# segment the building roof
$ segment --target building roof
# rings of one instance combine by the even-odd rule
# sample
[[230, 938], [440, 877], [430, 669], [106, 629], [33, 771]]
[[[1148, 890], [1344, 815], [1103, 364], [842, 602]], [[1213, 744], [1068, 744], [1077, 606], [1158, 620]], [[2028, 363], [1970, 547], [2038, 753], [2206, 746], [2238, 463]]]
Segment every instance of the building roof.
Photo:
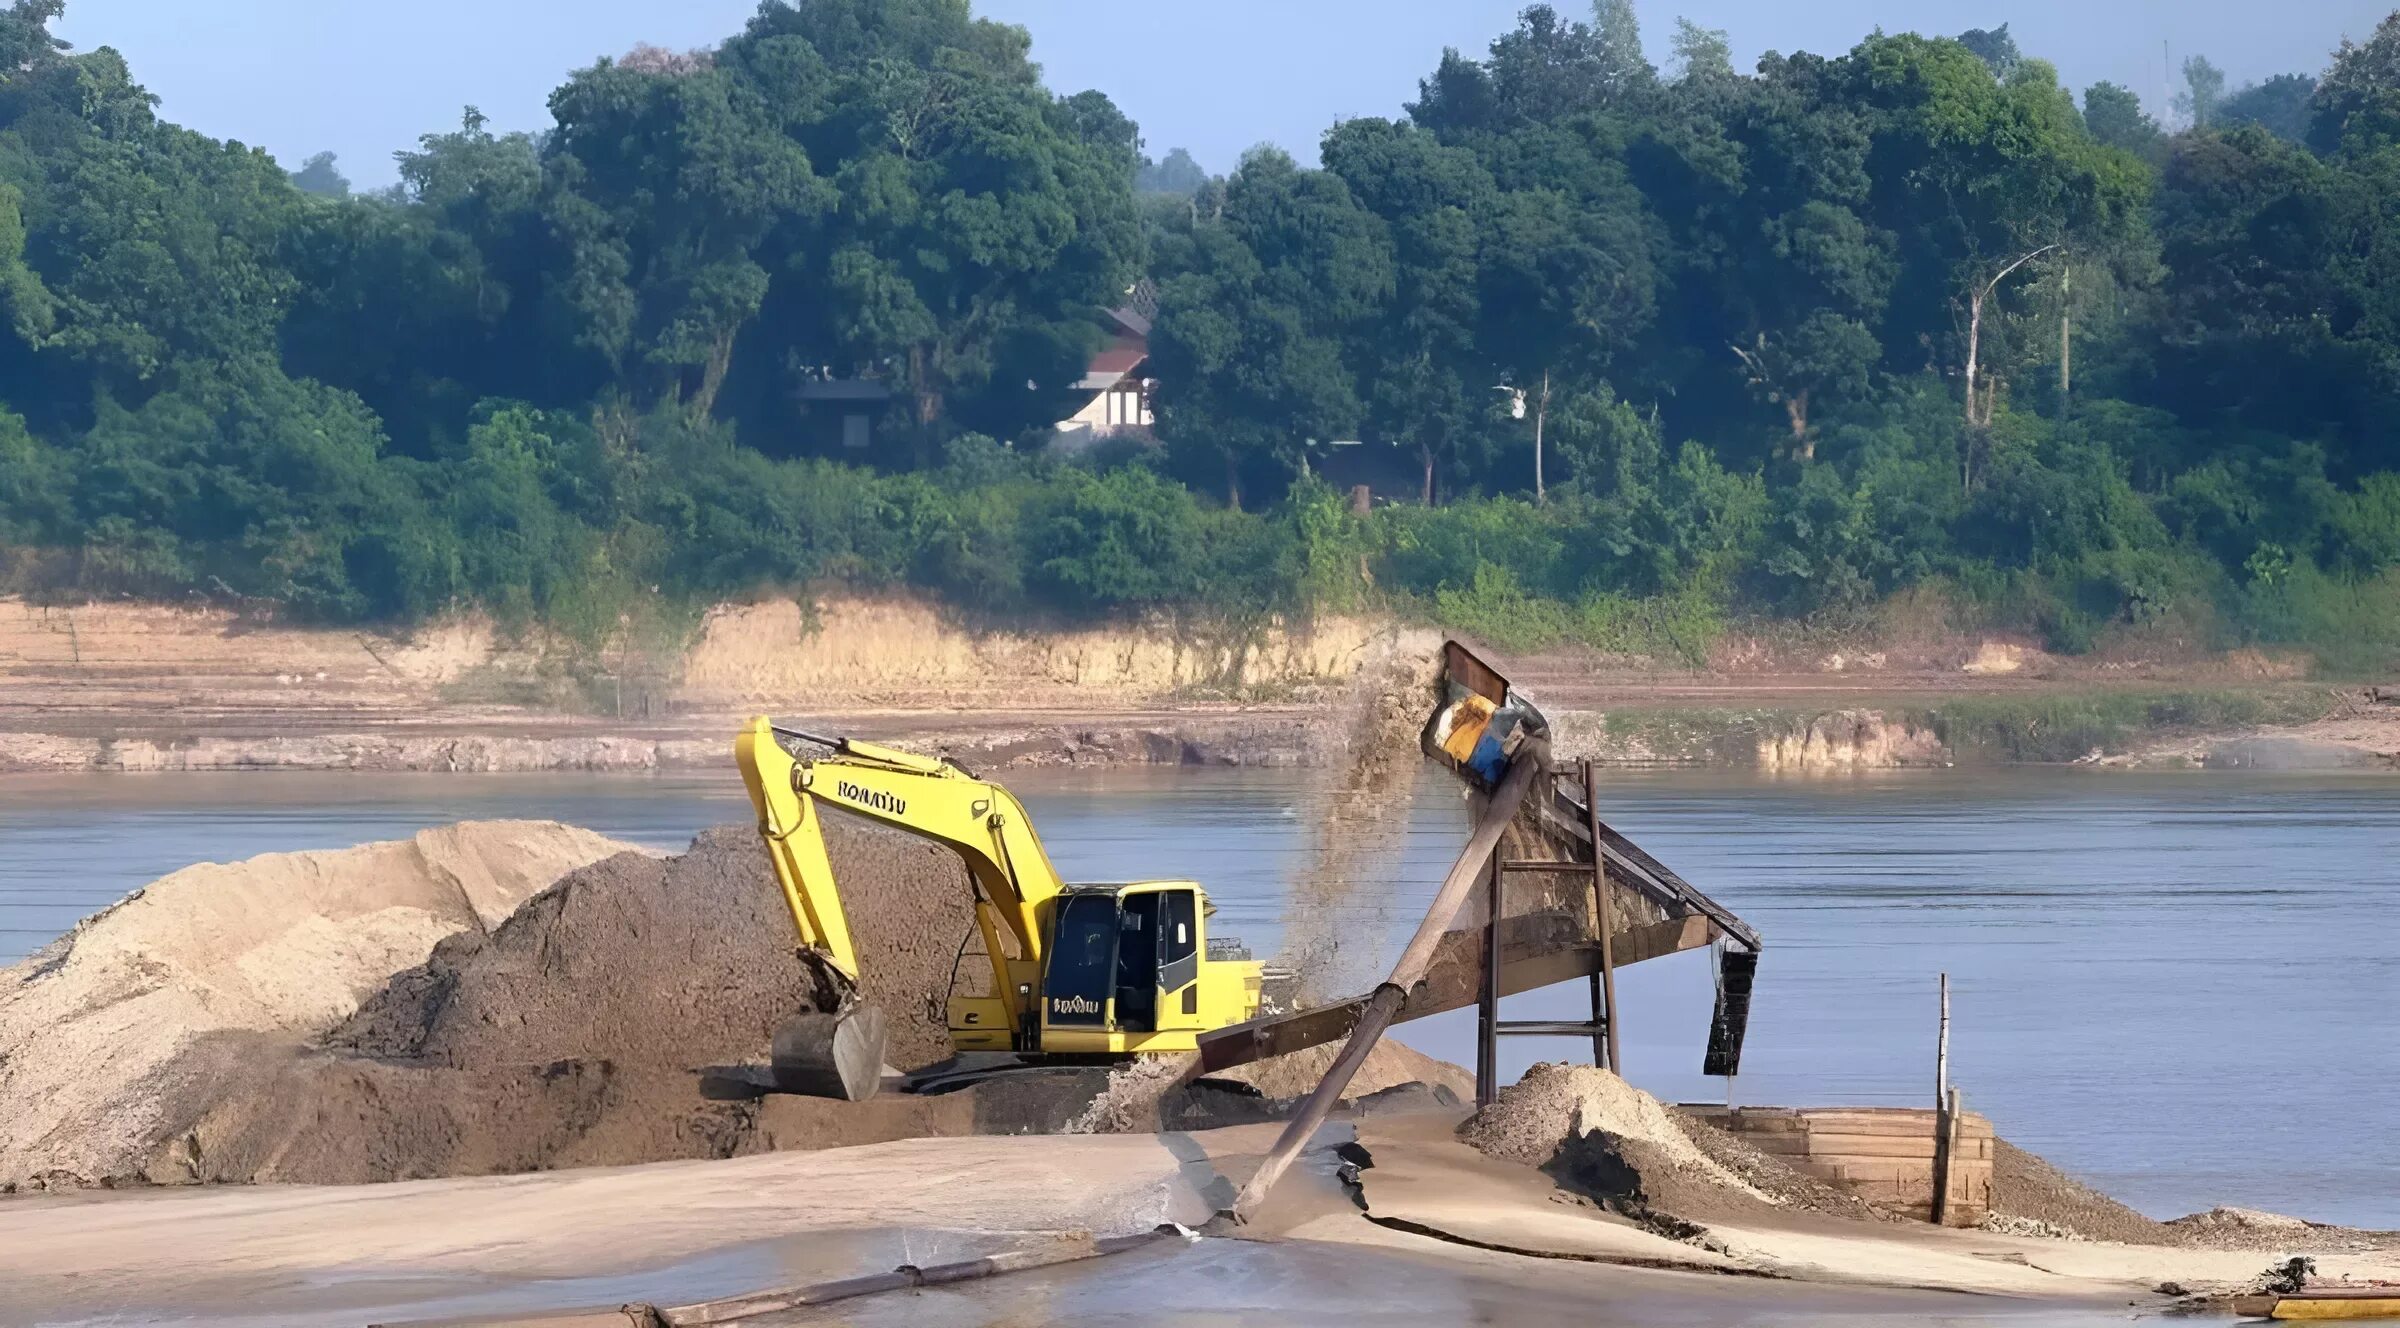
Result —
[[1120, 335], [1093, 356], [1087, 365], [1086, 373], [1074, 386], [1080, 391], [1103, 391], [1115, 386], [1136, 372], [1146, 360], [1148, 353], [1146, 339], [1137, 335]]
[[894, 395], [889, 384], [879, 380], [856, 378], [811, 380], [802, 382], [793, 389], [793, 396], [805, 401], [889, 401]]

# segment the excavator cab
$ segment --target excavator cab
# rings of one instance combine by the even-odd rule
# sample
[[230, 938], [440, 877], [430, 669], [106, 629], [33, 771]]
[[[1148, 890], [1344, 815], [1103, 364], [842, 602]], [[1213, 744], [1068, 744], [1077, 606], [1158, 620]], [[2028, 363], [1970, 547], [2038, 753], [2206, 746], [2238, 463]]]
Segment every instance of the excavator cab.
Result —
[[[1204, 901], [1197, 884], [1182, 881], [1071, 887], [1055, 901], [1040, 1020], [1047, 1031], [1134, 1035], [1200, 1028]], [[1046, 1046], [1062, 1040], [1045, 1036]]]

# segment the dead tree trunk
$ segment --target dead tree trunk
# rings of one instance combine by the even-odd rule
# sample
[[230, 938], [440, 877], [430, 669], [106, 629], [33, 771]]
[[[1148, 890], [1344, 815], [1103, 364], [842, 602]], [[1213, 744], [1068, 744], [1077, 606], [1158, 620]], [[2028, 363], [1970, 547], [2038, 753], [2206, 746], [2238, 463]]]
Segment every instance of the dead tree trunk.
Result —
[[1987, 281], [1970, 289], [1968, 342], [1963, 374], [1965, 397], [1965, 422], [1968, 435], [1962, 447], [1962, 487], [1971, 490], [1973, 486], [1974, 462], [1980, 430], [1988, 425], [1991, 412], [1990, 389], [1985, 390], [1986, 402], [1979, 421], [1978, 404], [1978, 376], [1981, 348], [1981, 331], [1985, 307], [2003, 280], [2024, 264], [2059, 247], [2053, 243], [2031, 251], [2009, 263]]

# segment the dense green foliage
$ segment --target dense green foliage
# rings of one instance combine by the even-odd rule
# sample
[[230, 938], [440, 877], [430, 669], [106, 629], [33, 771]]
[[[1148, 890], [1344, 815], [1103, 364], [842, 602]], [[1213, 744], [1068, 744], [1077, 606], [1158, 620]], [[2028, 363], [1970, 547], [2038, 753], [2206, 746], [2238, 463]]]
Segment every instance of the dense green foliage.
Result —
[[[1444, 51], [1401, 118], [1345, 120], [1325, 133], [1318, 169], [1266, 149], [1214, 180], [1178, 149], [1159, 163], [1105, 96], [1045, 89], [1022, 30], [974, 18], [965, 0], [773, 0], [711, 52], [637, 51], [574, 75], [541, 134], [495, 132], [476, 111], [400, 156], [397, 189], [357, 195], [329, 155], [288, 172], [261, 152], [166, 124], [115, 51], [71, 52], [47, 35], [62, 0], [17, 0], [0, 14], [0, 587], [39, 593], [201, 594], [329, 620], [410, 619], [463, 603], [605, 631], [641, 603], [821, 580], [930, 589], [973, 613], [1201, 611], [1234, 619], [1391, 603], [1517, 644], [1564, 639], [1697, 660], [1730, 614], [1847, 614], [1930, 584], [1966, 613], [2080, 651], [2122, 632], [2166, 631], [2201, 644], [2301, 641], [2368, 668], [2400, 649], [2400, 14], [2324, 70], [2236, 90], [2195, 57], [2174, 133], [2108, 83], [2075, 98], [2002, 27], [1949, 39], [1876, 34], [1840, 57], [1772, 54], [1738, 74], [1725, 35], [1682, 22], [1667, 73], [1646, 62], [1630, 0], [1602, 0], [1582, 19], [1537, 4], [1481, 57]], [[1047, 445], [1113, 304], [1140, 281], [1155, 289], [1156, 435], [1060, 457]], [[813, 424], [798, 398], [850, 383], [889, 399], [864, 458]], [[1360, 513], [1339, 490], [1371, 480], [1384, 500]]]

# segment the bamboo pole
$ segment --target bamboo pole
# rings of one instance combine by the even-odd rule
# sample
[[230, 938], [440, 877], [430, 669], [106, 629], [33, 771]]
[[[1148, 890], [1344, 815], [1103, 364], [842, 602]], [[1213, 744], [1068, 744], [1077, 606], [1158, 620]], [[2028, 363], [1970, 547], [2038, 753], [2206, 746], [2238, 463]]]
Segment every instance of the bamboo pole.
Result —
[[1442, 936], [1448, 930], [1535, 780], [1550, 768], [1547, 747], [1537, 741], [1520, 749], [1414, 935], [1384, 983], [1370, 997], [1346, 1043], [1326, 1075], [1285, 1128], [1224, 1216], [1236, 1223], [1247, 1222], [1326, 1119], [1366, 1057], [1430, 966]]

